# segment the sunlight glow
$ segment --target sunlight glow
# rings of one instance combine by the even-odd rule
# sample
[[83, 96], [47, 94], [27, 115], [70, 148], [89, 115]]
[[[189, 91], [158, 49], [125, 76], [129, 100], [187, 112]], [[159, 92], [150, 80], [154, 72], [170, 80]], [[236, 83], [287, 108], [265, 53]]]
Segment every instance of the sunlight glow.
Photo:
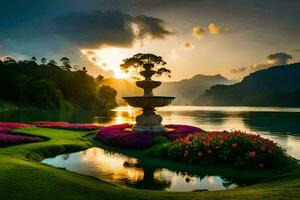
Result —
[[125, 79], [130, 77], [132, 73], [125, 73], [120, 69], [120, 65], [124, 59], [132, 56], [133, 54], [133, 50], [131, 49], [126, 48], [106, 47], [108, 48], [92, 49], [85, 49], [81, 50], [82, 53], [87, 56], [88, 59], [96, 65], [100, 67], [104, 70], [106, 71], [111, 70], [114, 72], [114, 77], [117, 78], [123, 78]]

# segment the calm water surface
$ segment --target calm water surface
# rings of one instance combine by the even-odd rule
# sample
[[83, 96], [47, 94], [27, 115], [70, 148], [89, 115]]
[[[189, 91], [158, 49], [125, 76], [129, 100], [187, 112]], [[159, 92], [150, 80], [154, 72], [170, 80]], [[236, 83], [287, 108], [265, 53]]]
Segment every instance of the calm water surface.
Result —
[[[163, 123], [168, 124], [172, 123], [194, 125], [206, 130], [239, 130], [256, 133], [274, 140], [287, 150], [289, 154], [299, 159], [300, 159], [300, 108], [287, 108], [265, 107], [209, 107], [187, 106], [170, 106], [164, 108], [158, 109], [158, 113], [163, 116]], [[111, 111], [107, 112], [93, 110], [61, 111], [50, 111], [46, 110], [32, 111], [0, 112], [0, 121], [11, 121], [28, 122], [45, 120], [52, 121], [62, 121], [86, 123], [96, 123], [106, 125], [121, 123], [133, 123], [135, 118], [139, 114], [139, 110], [128, 107], [119, 107]]]
[[128, 186], [131, 187], [143, 189], [148, 189], [172, 191], [181, 191], [222, 190], [236, 188], [238, 185], [231, 180], [228, 180], [220, 176], [198, 175], [188, 175], [187, 173], [175, 171], [165, 168], [158, 168], [148, 165], [144, 165], [136, 159], [131, 157], [125, 156], [121, 154], [109, 152], [97, 147], [94, 147], [87, 150], [75, 153], [60, 155], [53, 158], [44, 159], [41, 163], [52, 165], [56, 167], [64, 168], [68, 170], [82, 174], [91, 176], [110, 182]]

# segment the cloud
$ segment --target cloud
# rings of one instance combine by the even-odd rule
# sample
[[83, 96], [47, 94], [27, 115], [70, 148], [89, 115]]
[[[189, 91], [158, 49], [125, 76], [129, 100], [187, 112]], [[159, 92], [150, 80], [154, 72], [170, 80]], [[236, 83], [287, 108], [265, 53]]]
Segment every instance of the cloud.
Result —
[[187, 49], [188, 49], [192, 48], [192, 44], [191, 43], [186, 41], [186, 43], [185, 41], [182, 45], [182, 48]]
[[132, 23], [136, 24], [138, 29], [136, 35], [139, 39], [148, 38], [146, 37], [153, 39], [163, 39], [166, 37], [165, 36], [173, 34], [172, 32], [166, 29], [166, 22], [161, 19], [147, 16], [143, 15], [141, 15], [131, 19]]
[[247, 69], [247, 67], [242, 67], [238, 68], [232, 69], [231, 70], [230, 72], [234, 74], [244, 73]]
[[292, 56], [288, 54], [281, 52], [279, 53], [270, 54], [268, 57], [269, 62], [274, 65], [286, 65], [290, 59], [291, 60], [292, 60]]
[[266, 63], [258, 64], [253, 65], [249, 67], [250, 71], [253, 72], [269, 68], [274, 66], [287, 65], [289, 60], [293, 59], [292, 58], [292, 56], [286, 53], [282, 52], [278, 53], [270, 54], [267, 58], [267, 59]]
[[192, 35], [199, 39], [202, 39], [204, 37], [205, 31], [204, 29], [199, 26], [196, 26], [192, 28]]
[[208, 25], [208, 27], [209, 33], [215, 35], [227, 32], [229, 31], [229, 28], [227, 27], [223, 27], [223, 28], [215, 24], [212, 23]]
[[267, 61], [264, 63], [260, 64], [256, 64], [252, 65], [249, 67], [244, 67], [232, 69], [231, 70], [230, 72], [234, 74], [243, 73], [247, 72], [245, 71], [254, 72], [265, 69], [275, 66], [285, 65], [289, 63], [287, 62], [292, 59], [292, 56], [286, 53], [282, 52], [278, 53], [270, 54], [271, 55], [267, 56]]
[[136, 17], [119, 11], [93, 11], [89, 12], [73, 13], [66, 16], [60, 17], [55, 20], [55, 27], [56, 33], [70, 42], [82, 48], [98, 48], [102, 46], [107, 46], [130, 47], [136, 39], [143, 39], [147, 38], [154, 39], [162, 39], [173, 33], [165, 28], [165, 23], [162, 19], [141, 15]]

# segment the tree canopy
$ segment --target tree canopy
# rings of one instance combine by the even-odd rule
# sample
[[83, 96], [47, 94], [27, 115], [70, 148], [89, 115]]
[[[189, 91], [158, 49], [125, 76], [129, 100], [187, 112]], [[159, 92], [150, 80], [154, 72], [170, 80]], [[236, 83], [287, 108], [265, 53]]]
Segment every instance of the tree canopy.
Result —
[[103, 86], [100, 80], [102, 76], [98, 76], [98, 80], [87, 74], [85, 67], [75, 69], [71, 65], [69, 59], [61, 59], [63, 66], [58, 66], [56, 60], [51, 60], [47, 63], [48, 59], [44, 58], [41, 59], [39, 65], [36, 57], [33, 57], [29, 60], [23, 60], [17, 61], [9, 56], [2, 61], [0, 59], [0, 100], [4, 100], [9, 101], [21, 106], [32, 106], [42, 108], [62, 108], [71, 107], [94, 108], [104, 109], [116, 106], [115, 94], [117, 92], [112, 88], [108, 86]]
[[164, 61], [162, 57], [152, 54], [148, 54], [150, 53], [145, 54], [139, 53], [130, 58], [124, 59], [122, 64], [120, 66], [123, 71], [127, 73], [131, 71], [134, 71], [138, 76], [139, 74], [139, 73], [145, 69], [150, 69], [154, 71], [156, 76], [160, 76], [164, 74], [166, 74], [169, 78], [171, 72], [168, 68], [164, 67], [168, 64]]

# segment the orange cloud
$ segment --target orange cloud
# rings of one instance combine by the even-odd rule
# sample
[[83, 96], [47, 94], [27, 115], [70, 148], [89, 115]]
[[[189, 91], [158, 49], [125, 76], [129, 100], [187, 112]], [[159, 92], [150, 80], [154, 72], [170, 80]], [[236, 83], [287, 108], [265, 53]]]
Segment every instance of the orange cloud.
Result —
[[202, 39], [204, 37], [205, 31], [204, 29], [199, 26], [196, 26], [192, 28], [192, 35], [199, 39]]
[[223, 27], [223, 28], [215, 24], [212, 23], [208, 25], [208, 29], [210, 33], [211, 34], [215, 35], [227, 32], [229, 31], [229, 28], [227, 27]]

